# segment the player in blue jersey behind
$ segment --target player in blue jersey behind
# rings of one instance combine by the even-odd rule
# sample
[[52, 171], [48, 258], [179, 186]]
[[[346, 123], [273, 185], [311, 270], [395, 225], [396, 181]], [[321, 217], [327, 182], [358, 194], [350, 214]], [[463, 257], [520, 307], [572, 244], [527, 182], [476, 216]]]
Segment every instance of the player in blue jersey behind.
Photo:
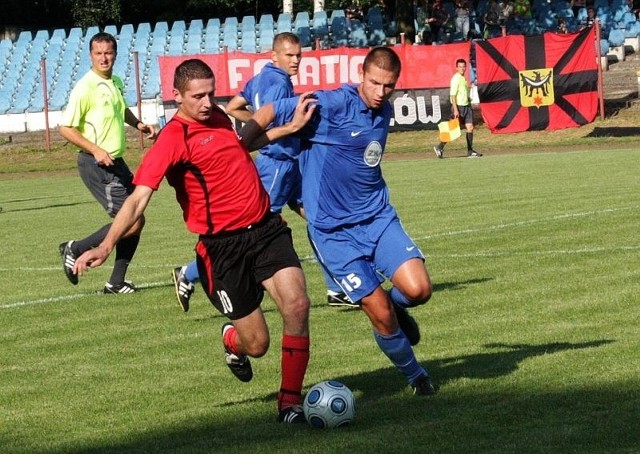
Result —
[[[272, 47], [271, 62], [264, 66], [260, 72], [248, 81], [241, 92], [229, 101], [226, 107], [226, 113], [245, 124], [260, 107], [278, 100], [293, 97], [294, 91], [291, 77], [297, 75], [301, 57], [301, 46], [298, 36], [288, 31], [275, 36]], [[304, 218], [304, 212], [301, 195], [301, 178], [298, 163], [298, 157], [300, 153], [300, 138], [289, 136], [276, 141], [260, 149], [255, 162], [262, 182], [269, 195], [272, 213], [281, 213], [285, 205]], [[195, 260], [189, 264], [173, 269], [172, 276], [178, 301], [184, 312], [188, 312], [190, 299], [195, 289], [195, 282], [199, 279], [197, 266]], [[330, 305], [358, 307], [356, 303], [350, 301], [337, 284], [333, 283], [329, 276], [324, 276], [329, 288], [327, 297]]]
[[[432, 285], [420, 249], [404, 230], [394, 207], [390, 204], [388, 188], [383, 177], [380, 165], [387, 138], [392, 108], [389, 101], [401, 72], [401, 61], [391, 48], [377, 47], [368, 53], [360, 69], [360, 85], [345, 85], [335, 90], [315, 92], [316, 110], [309, 123], [295, 135], [302, 139], [302, 153], [299, 158], [302, 175], [303, 200], [310, 239], [318, 260], [353, 301], [360, 301], [362, 309], [371, 321], [374, 337], [379, 347], [406, 378], [414, 393], [418, 395], [432, 395], [436, 392], [428, 373], [418, 362], [412, 348], [421, 339], [417, 322], [408, 314], [407, 309], [427, 302], [432, 293]], [[263, 107], [255, 114], [245, 128], [258, 134], [270, 124], [284, 124], [293, 116], [298, 98], [288, 98]], [[391, 281], [391, 289], [383, 288], [385, 277]]]

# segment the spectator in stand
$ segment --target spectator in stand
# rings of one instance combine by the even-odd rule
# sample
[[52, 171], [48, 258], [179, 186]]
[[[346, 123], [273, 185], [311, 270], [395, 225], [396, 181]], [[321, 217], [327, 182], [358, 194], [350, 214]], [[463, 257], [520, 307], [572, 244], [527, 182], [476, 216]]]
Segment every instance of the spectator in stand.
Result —
[[487, 9], [483, 17], [484, 27], [483, 35], [484, 39], [500, 36], [501, 35], [500, 12], [498, 4], [495, 0], [491, 0]]
[[416, 32], [420, 37], [422, 44], [432, 44], [431, 23], [434, 19], [432, 17], [432, 6], [428, 0], [424, 0], [420, 6], [416, 6], [415, 15], [418, 26], [418, 30]]
[[515, 0], [513, 13], [516, 20], [522, 20], [531, 19], [532, 17], [531, 5], [529, 0]]
[[449, 40], [448, 32], [451, 22], [451, 17], [447, 10], [443, 7], [442, 0], [435, 0], [432, 11], [432, 15], [429, 21], [431, 30], [431, 39], [433, 43], [448, 42]]
[[455, 31], [462, 36], [462, 40], [468, 40], [469, 36], [470, 24], [470, 12], [471, 8], [467, 0], [455, 0]]
[[568, 29], [565, 21], [563, 18], [559, 18], [558, 21], [558, 27], [557, 25], [556, 33], [562, 34], [566, 34], [568, 33]]
[[594, 25], [596, 18], [595, 8], [591, 7], [591, 6], [587, 8], [587, 16], [583, 19], [581, 21], [579, 25], [579, 29], [582, 30], [588, 27], [590, 27]]
[[640, 19], [640, 0], [628, 0], [628, 2], [630, 9], [636, 16], [639, 21]]
[[514, 5], [513, 1], [509, 0], [509, 1], [499, 3], [500, 17], [500, 22], [503, 29], [503, 34], [506, 34], [506, 30], [510, 27], [514, 17]]
[[586, 0], [571, 0], [570, 5], [573, 12], [575, 18], [577, 18], [579, 14], [580, 9], [584, 8], [588, 5], [587, 4]]

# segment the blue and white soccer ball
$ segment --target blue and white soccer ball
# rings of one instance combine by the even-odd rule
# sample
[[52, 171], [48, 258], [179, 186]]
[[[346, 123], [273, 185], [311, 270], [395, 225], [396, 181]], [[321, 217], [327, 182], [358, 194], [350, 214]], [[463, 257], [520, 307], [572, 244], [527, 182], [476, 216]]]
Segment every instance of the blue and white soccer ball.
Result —
[[311, 387], [303, 402], [303, 409], [305, 417], [310, 425], [316, 428], [331, 428], [343, 426], [350, 424], [353, 420], [355, 416], [356, 405], [354, 396], [349, 388], [340, 382], [332, 380], [321, 382]]

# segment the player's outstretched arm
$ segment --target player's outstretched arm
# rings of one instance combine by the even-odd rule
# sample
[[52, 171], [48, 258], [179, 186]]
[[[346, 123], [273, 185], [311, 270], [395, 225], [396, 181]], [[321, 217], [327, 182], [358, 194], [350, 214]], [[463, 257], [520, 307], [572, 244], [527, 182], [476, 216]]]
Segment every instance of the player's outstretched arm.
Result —
[[93, 249], [87, 251], [77, 258], [73, 268], [73, 272], [78, 275], [82, 275], [90, 268], [94, 268], [102, 265], [109, 256], [119, 240], [126, 235], [143, 214], [154, 191], [149, 187], [140, 185], [135, 188], [133, 193], [127, 198], [122, 207], [114, 219], [112, 224], [105, 238], [100, 245]]
[[275, 118], [275, 112], [273, 104], [268, 104], [260, 108], [251, 118], [239, 132], [240, 137], [250, 150], [256, 150], [275, 140], [297, 132], [305, 126], [313, 115], [315, 108], [315, 99], [312, 92], [308, 92], [298, 97], [298, 101], [292, 120], [284, 125], [272, 128], [265, 132], [266, 127], [273, 122]]
[[235, 95], [229, 102], [225, 107], [226, 113], [242, 123], [246, 123], [251, 117], [253, 113], [248, 107], [248, 103], [246, 99], [239, 95]]

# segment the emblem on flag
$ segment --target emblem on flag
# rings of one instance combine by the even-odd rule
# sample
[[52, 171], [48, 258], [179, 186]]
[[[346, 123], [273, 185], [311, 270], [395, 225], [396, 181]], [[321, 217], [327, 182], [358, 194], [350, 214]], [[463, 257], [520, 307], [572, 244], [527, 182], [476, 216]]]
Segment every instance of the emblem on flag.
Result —
[[553, 68], [546, 68], [544, 69], [539, 69], [519, 71], [519, 76], [521, 84], [520, 89], [520, 102], [523, 107], [534, 107], [549, 106], [554, 103], [553, 72]]

